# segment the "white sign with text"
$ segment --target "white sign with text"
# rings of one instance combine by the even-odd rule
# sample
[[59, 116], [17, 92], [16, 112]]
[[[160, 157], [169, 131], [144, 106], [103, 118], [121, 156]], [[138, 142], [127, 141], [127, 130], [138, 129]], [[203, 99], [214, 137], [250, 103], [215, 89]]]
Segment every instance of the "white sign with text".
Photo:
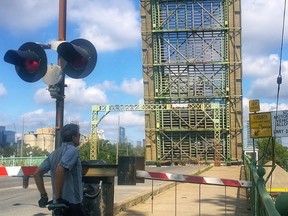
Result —
[[272, 111], [271, 113], [272, 121], [272, 129], [273, 133], [272, 133], [274, 137], [288, 137], [288, 110], [283, 110], [285, 111], [278, 111], [277, 114], [277, 121], [276, 118], [276, 111]]

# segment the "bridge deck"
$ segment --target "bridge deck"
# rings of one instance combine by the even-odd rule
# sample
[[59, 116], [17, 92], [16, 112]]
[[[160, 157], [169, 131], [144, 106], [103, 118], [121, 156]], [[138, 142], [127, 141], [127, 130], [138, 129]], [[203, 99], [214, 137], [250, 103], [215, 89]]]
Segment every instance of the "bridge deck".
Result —
[[[176, 215], [186, 216], [191, 215], [203, 215], [207, 216], [211, 215], [251, 215], [248, 202], [246, 198], [246, 188], [240, 188], [206, 185], [201, 185], [186, 183], [180, 183], [175, 186], [155, 196], [151, 200], [151, 196], [145, 201], [119, 213], [115, 210], [114, 214], [121, 215], [145, 216], [151, 215], [155, 216], [159, 215], [163, 216]], [[239, 180], [242, 178], [244, 181], [244, 168], [241, 166], [223, 166], [219, 167], [215, 167], [201, 174], [201, 176], [222, 178]], [[119, 205], [116, 200], [115, 207]], [[150, 192], [152, 191], [150, 187]]]

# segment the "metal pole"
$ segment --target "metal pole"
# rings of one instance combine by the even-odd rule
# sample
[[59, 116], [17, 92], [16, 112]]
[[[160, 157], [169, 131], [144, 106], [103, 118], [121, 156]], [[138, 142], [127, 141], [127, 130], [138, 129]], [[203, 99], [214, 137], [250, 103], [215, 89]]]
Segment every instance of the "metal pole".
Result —
[[[65, 76], [63, 73], [63, 78], [57, 86], [59, 87], [60, 91], [60, 97], [56, 97], [56, 118], [55, 137], [55, 149], [61, 145], [61, 138], [60, 131], [63, 126], [64, 107], [65, 87]], [[66, 18], [67, 4], [67, 0], [59, 0], [59, 17], [58, 36], [58, 40], [61, 41], [65, 41], [66, 39]], [[60, 62], [59, 55], [58, 58], [58, 64], [61, 68]]]
[[177, 215], [177, 182], [175, 182], [175, 216]]
[[118, 135], [117, 133], [118, 137], [118, 140], [116, 146], [116, 166], [118, 163], [119, 152], [120, 138], [120, 116], [118, 116]]
[[24, 118], [23, 116], [22, 125], [22, 136], [20, 150], [20, 156], [23, 157], [23, 152], [24, 138]]
[[199, 190], [198, 188], [199, 195], [198, 193], [199, 197], [199, 216], [201, 215], [201, 184], [199, 184]]
[[151, 204], [151, 211], [153, 215], [154, 207], [154, 181], [152, 178], [152, 191]]

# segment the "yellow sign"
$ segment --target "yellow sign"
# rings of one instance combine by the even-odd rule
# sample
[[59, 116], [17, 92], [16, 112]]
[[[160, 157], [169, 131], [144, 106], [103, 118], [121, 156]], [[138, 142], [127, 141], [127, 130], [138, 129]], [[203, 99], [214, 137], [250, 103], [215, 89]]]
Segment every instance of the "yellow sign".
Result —
[[269, 112], [265, 112], [261, 113], [251, 113], [249, 114], [250, 130], [250, 137], [253, 138], [259, 138], [270, 137], [272, 136], [272, 132], [271, 113]]
[[256, 112], [260, 111], [260, 103], [258, 99], [256, 100], [249, 100], [249, 112]]

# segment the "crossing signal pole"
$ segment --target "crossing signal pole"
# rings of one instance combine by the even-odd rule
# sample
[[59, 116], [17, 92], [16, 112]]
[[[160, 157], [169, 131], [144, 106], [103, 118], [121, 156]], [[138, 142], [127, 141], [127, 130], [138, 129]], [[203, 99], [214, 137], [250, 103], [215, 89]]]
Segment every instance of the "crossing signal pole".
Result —
[[[52, 98], [56, 99], [56, 111], [55, 134], [55, 149], [61, 145], [61, 138], [60, 131], [63, 126], [64, 112], [65, 86], [65, 75], [66, 75], [72, 78], [79, 79], [86, 77], [94, 70], [97, 60], [97, 52], [94, 46], [90, 41], [83, 39], [76, 39], [69, 42], [66, 41], [66, 22], [67, 0], [59, 0], [59, 16], [58, 37], [58, 41], [51, 42], [51, 44], [41, 44], [30, 42], [25, 43], [17, 50], [7, 50], [3, 60], [15, 66], [15, 69], [19, 77], [23, 80], [30, 83], [35, 82], [43, 78], [43, 81], [49, 86], [48, 89]], [[47, 57], [44, 49], [53, 49], [57, 51], [58, 55], [58, 66], [52, 66], [54, 65], [47, 66]]]
[[[64, 114], [64, 107], [65, 87], [65, 74], [63, 74], [63, 78], [57, 85], [56, 83], [56, 87], [59, 91], [59, 97], [56, 97], [56, 112], [55, 133], [55, 149], [58, 148], [61, 144], [61, 136], [60, 131], [63, 126]], [[65, 41], [66, 39], [66, 18], [67, 4], [67, 0], [59, 0], [59, 13], [58, 34], [58, 40], [61, 41]], [[61, 58], [59, 54], [58, 55], [58, 64], [61, 68]]]

